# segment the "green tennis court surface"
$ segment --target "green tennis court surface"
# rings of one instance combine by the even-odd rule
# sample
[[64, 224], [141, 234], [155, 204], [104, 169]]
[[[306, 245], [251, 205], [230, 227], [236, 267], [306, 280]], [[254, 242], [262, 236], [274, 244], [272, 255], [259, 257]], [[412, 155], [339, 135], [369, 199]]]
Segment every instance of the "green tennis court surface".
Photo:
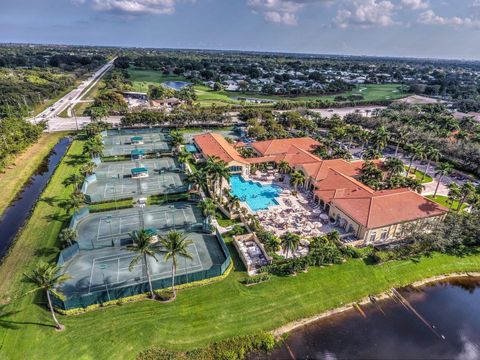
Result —
[[[126, 245], [131, 244], [130, 233], [140, 229], [152, 229], [157, 235], [161, 236], [173, 229], [184, 232], [193, 242], [188, 249], [194, 259], [179, 258], [177, 274], [182, 275], [198, 273], [203, 271], [207, 274], [212, 267], [225, 263], [226, 256], [217, 236], [203, 233], [202, 228], [204, 217], [194, 202], [176, 202], [160, 206], [152, 206], [145, 208], [125, 209], [112, 212], [97, 213], [89, 214], [78, 220], [76, 227], [78, 234], [77, 240], [80, 251], [64, 264], [63, 271], [72, 277], [62, 285], [61, 289], [65, 296], [77, 296], [99, 291], [104, 291], [147, 282], [143, 260], [129, 270], [129, 266], [134, 254], [126, 249]], [[152, 258], [148, 260], [153, 280], [168, 279], [171, 275], [171, 261], [163, 262], [162, 248], [159, 244], [157, 252], [158, 263]]]
[[80, 249], [87, 249], [116, 246], [121, 246], [130, 243], [130, 232], [141, 229], [156, 229], [159, 234], [163, 234], [172, 229], [183, 230], [189, 231], [193, 229], [201, 228], [204, 220], [201, 210], [193, 203], [187, 202], [173, 202], [165, 205], [154, 205], [144, 208], [133, 208], [107, 212], [93, 213], [87, 215], [78, 221], [76, 228], [78, 234], [77, 239]]
[[109, 130], [102, 134], [104, 146], [103, 156], [111, 156], [130, 155], [133, 150], [143, 150], [146, 154], [151, 153], [162, 153], [171, 151], [171, 147], [168, 142], [168, 134], [162, 132], [158, 129], [123, 129], [119, 130]]
[[[164, 158], [150, 159], [145, 159], [138, 161], [125, 161], [101, 163], [95, 171], [95, 177], [84, 184], [83, 191], [89, 202], [100, 202], [162, 194], [168, 194], [181, 193], [187, 191], [188, 187], [185, 183], [185, 176], [177, 160], [169, 157]], [[132, 170], [136, 168], [146, 168], [149, 177], [136, 178], [132, 177]]]
[[[67, 297], [86, 294], [98, 291], [108, 291], [113, 289], [147, 282], [144, 261], [139, 261], [130, 271], [129, 266], [134, 254], [122, 247], [107, 248], [91, 250], [82, 250], [64, 266], [63, 271], [72, 277], [61, 286], [62, 293]], [[222, 264], [226, 258], [215, 235], [190, 232], [186, 234], [193, 243], [188, 248], [193, 260], [182, 258], [178, 259], [177, 275], [196, 273], [209, 269], [214, 265]], [[152, 281], [171, 278], [171, 259], [167, 263], [163, 259], [162, 249], [160, 246], [156, 254], [158, 262], [152, 258], [147, 259], [149, 265]]]

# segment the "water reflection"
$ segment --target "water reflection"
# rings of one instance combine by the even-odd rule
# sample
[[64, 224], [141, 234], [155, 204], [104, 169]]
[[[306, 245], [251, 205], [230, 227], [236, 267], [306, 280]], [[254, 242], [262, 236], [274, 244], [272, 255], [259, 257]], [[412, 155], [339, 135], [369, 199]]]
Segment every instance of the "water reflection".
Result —
[[[402, 289], [401, 293], [415, 309], [433, 328], [427, 326], [411, 311], [400, 303], [392, 300], [379, 302], [380, 309], [374, 305], [362, 307], [368, 318], [363, 318], [358, 311], [354, 310], [325, 319], [292, 333], [284, 346], [267, 356], [256, 354], [251, 358], [258, 359], [290, 359], [294, 358], [307, 359], [462, 359], [469, 360], [480, 359], [480, 279], [455, 279], [423, 287], [419, 289], [411, 288]], [[446, 339], [439, 338], [435, 333], [443, 335]]]
[[0, 261], [7, 252], [11, 244], [15, 238], [18, 232], [25, 223], [30, 213], [58, 164], [66, 151], [71, 140], [65, 137], [59, 141], [46, 159], [39, 165], [34, 174], [27, 182], [24, 187], [0, 218]]

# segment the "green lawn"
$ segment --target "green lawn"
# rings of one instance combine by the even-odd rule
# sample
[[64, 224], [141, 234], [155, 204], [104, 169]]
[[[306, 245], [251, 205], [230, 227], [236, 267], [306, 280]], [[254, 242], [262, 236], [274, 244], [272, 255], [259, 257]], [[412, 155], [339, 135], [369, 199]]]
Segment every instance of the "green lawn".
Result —
[[[426, 197], [434, 201], [439, 204], [449, 208], [451, 207], [453, 210], [457, 210], [459, 205], [459, 201], [457, 200], [454, 201], [451, 205], [447, 196], [440, 195], [436, 195], [435, 198], [431, 195], [427, 195]], [[465, 210], [468, 206], [467, 204], [463, 204], [461, 210]]]
[[128, 70], [129, 75], [129, 79], [132, 83], [133, 87], [133, 91], [142, 92], [148, 92], [148, 88], [151, 84], [157, 86], [162, 83], [166, 81], [187, 81], [186, 79], [180, 76], [174, 75], [166, 75], [161, 72], [162, 71], [133, 69], [132, 68]]
[[[302, 273], [294, 277], [273, 277], [270, 281], [251, 287], [246, 287], [239, 282], [247, 275], [235, 255], [235, 270], [223, 281], [206, 286], [180, 291], [176, 301], [166, 304], [150, 301], [145, 301], [107, 308], [76, 316], [58, 318], [68, 327], [65, 331], [58, 333], [53, 330], [49, 313], [44, 306], [45, 298], [39, 295], [22, 296], [0, 311], [16, 311], [17, 313], [0, 318], [0, 358], [15, 359], [134, 359], [138, 352], [150, 346], [160, 346], [175, 349], [190, 349], [202, 346], [212, 341], [262, 330], [270, 330], [297, 319], [313, 315], [388, 289], [408, 284], [426, 277], [460, 271], [480, 271], [480, 255], [458, 257], [436, 254], [427, 258], [391, 262], [376, 266], [368, 266], [361, 260], [351, 260], [341, 265], [322, 268], [310, 268], [308, 273]], [[31, 287], [22, 282], [23, 273], [30, 270], [39, 259], [54, 260], [56, 256], [54, 249], [58, 232], [68, 220], [64, 210], [57, 204], [59, 200], [67, 198], [73, 189], [62, 186], [62, 181], [76, 170], [81, 162], [82, 143], [76, 140], [55, 173], [42, 198], [10, 255], [0, 267], [0, 294], [4, 295], [3, 301], [25, 293]], [[234, 252], [233, 247], [229, 244], [230, 251]]]
[[[261, 95], [253, 93], [221, 91], [215, 91], [206, 86], [200, 85], [195, 85], [194, 87], [197, 97], [197, 102], [203, 106], [234, 104], [242, 103], [235, 98], [240, 97], [248, 97], [260, 99], [302, 101], [315, 100], [320, 98], [333, 101], [336, 95], [304, 96], [292, 97], [294, 96]], [[401, 92], [399, 84], [368, 84], [366, 85], [360, 85], [355, 89], [349, 92], [338, 94], [343, 96], [356, 95], [362, 95], [365, 101], [382, 100], [391, 100], [401, 98], [408, 95]], [[132, 82], [134, 91], [147, 92], [149, 85], [158, 85], [165, 81], [189, 81], [182, 77], [175, 75], [164, 75], [161, 71], [149, 70], [129, 69], [130, 81]], [[256, 106], [271, 106], [268, 104], [256, 104]]]
[[[427, 175], [425, 175], [425, 177], [423, 172], [419, 170], [415, 170], [415, 176], [417, 180], [422, 180], [423, 177], [423, 179], [422, 183], [424, 184], [432, 182], [433, 180], [431, 176]], [[412, 175], [414, 169], [411, 169], [410, 171]], [[408, 170], [408, 166], [405, 166], [405, 170]]]
[[40, 138], [38, 142], [32, 145], [21, 154], [17, 156], [13, 163], [9, 166], [7, 168], [4, 173], [0, 173], [0, 189], [3, 189], [0, 193], [0, 216], [6, 208], [16, 196], [23, 186], [34, 173], [59, 140], [68, 133], [60, 132], [56, 133], [45, 134]]

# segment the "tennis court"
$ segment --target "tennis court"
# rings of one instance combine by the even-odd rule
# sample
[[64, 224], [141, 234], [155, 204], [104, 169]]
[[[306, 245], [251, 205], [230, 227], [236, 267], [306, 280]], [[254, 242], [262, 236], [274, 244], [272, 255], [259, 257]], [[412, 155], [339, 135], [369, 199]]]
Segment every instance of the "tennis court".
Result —
[[[130, 269], [130, 264], [135, 254], [122, 247], [115, 247], [91, 250], [82, 250], [64, 266], [63, 271], [71, 276], [60, 288], [63, 294], [67, 297], [79, 296], [96, 292], [107, 292], [108, 299], [113, 298], [118, 298], [119, 288], [135, 285], [146, 285], [147, 281], [145, 264], [142, 259]], [[181, 277], [183, 274], [186, 282], [195, 281], [194, 277], [188, 275], [204, 271], [208, 274], [208, 270], [225, 262], [226, 256], [216, 236], [207, 234], [188, 232], [187, 237], [194, 242], [188, 247], [188, 251], [192, 255], [192, 259], [179, 257], [177, 261], [177, 276]], [[172, 264], [171, 260], [164, 262], [162, 249], [160, 245], [155, 255], [158, 261], [151, 257], [147, 259], [154, 288], [160, 288], [162, 284], [168, 284], [170, 280]]]
[[[95, 175], [89, 179], [84, 185], [82, 189], [88, 201], [92, 203], [132, 198], [143, 197], [151, 195], [181, 193], [187, 191], [188, 187], [185, 183], [185, 174], [180, 169], [178, 162], [174, 159], [169, 157], [154, 159], [145, 159], [138, 161], [125, 161], [101, 163], [95, 171]], [[144, 169], [149, 177], [134, 178], [132, 175], [132, 169]]]
[[92, 213], [85, 216], [78, 221], [75, 227], [78, 234], [77, 239], [80, 249], [87, 249], [117, 246], [123, 246], [130, 243], [130, 233], [136, 230], [143, 229], [155, 229], [158, 234], [163, 234], [172, 229], [191, 231], [193, 229], [201, 229], [204, 219], [200, 209], [194, 203], [181, 201], [183, 202], [174, 202], [163, 205], [154, 205], [144, 208], [132, 208], [106, 212]]
[[130, 155], [133, 150], [143, 150], [145, 154], [160, 153], [171, 152], [171, 147], [168, 141], [169, 136], [158, 129], [122, 129], [118, 130], [109, 130], [103, 133], [103, 139], [104, 147], [103, 156], [113, 156]]

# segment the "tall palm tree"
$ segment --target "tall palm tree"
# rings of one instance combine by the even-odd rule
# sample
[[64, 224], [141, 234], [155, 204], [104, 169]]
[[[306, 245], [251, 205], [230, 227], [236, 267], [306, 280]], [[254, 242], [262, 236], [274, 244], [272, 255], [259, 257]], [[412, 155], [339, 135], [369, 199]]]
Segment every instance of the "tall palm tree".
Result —
[[475, 193], [475, 187], [471, 182], [467, 182], [463, 184], [460, 189], [461, 196], [457, 210], [457, 211], [461, 210], [461, 209], [463, 205], [471, 195]]
[[[60, 274], [61, 268], [57, 265], [40, 262], [37, 266], [32, 272], [28, 274], [24, 274], [28, 282], [33, 284], [37, 287], [27, 293], [29, 293], [41, 290], [45, 291], [47, 296], [48, 306], [51, 312], [51, 314], [56, 326], [55, 326], [57, 330], [63, 330], [64, 326], [60, 324], [55, 314], [50, 295], [50, 291], [57, 288], [67, 280], [71, 277], [65, 274]], [[58, 292], [58, 288], [56, 291]]]
[[450, 163], [444, 162], [438, 164], [435, 174], [436, 177], [438, 177], [437, 182], [436, 188], [433, 197], [435, 198], [438, 191], [439, 186], [443, 177], [448, 175], [453, 172], [453, 167]]
[[297, 170], [292, 173], [290, 177], [290, 182], [292, 186], [294, 186], [295, 191], [297, 191], [298, 186], [304, 184], [305, 180], [305, 176], [304, 175], [301, 171]]
[[77, 190], [78, 190], [80, 186], [80, 184], [84, 181], [84, 177], [81, 175], [77, 173], [73, 173], [66, 179], [65, 180], [64, 184], [73, 185], [76, 191]]
[[432, 146], [428, 146], [426, 149], [426, 157], [428, 160], [427, 166], [425, 172], [423, 173], [421, 181], [423, 182], [424, 178], [428, 175], [429, 169], [430, 171], [431, 161], [436, 162], [440, 159], [441, 155], [440, 151], [436, 148]]
[[73, 242], [77, 239], [77, 232], [75, 229], [69, 228], [65, 228], [60, 232], [59, 237], [60, 242], [64, 245], [72, 246]]
[[420, 144], [417, 143], [410, 145], [409, 149], [410, 157], [410, 162], [407, 170], [407, 174], [408, 176], [415, 160], [419, 159], [424, 156], [424, 147]]
[[174, 130], [170, 132], [170, 141], [172, 146], [177, 149], [182, 145], [185, 144], [185, 140], [183, 135], [180, 131]]
[[450, 209], [452, 209], [454, 202], [460, 200], [462, 196], [461, 188], [459, 187], [457, 183], [453, 182], [448, 185], [449, 192], [448, 190], [448, 197], [450, 204]]
[[189, 152], [183, 149], [178, 155], [177, 157], [179, 162], [182, 164], [182, 168], [185, 169], [187, 163], [191, 162], [193, 159], [193, 155]]
[[279, 162], [278, 167], [278, 171], [282, 174], [286, 174], [290, 172], [291, 170], [291, 168], [288, 162], [282, 160], [282, 161]]
[[103, 150], [104, 150], [104, 146], [103, 141], [101, 135], [97, 135], [85, 141], [83, 148], [83, 152], [84, 154], [88, 154], [93, 158], [102, 156]]
[[207, 185], [212, 188], [212, 193], [216, 193], [216, 186], [218, 178], [219, 177], [217, 171], [218, 170], [217, 163], [221, 160], [214, 156], [212, 156], [207, 159], [205, 167], [205, 172], [207, 176], [207, 180], [208, 184]]
[[222, 160], [214, 159], [213, 163], [207, 164], [208, 170], [212, 175], [213, 182], [218, 184], [214, 188], [218, 187], [219, 191], [219, 195], [220, 201], [222, 201], [223, 191], [222, 183], [224, 179], [228, 182], [230, 175], [230, 171], [226, 163]]
[[186, 175], [186, 181], [187, 183], [192, 185], [195, 190], [195, 191], [199, 191], [202, 188], [207, 185], [206, 173], [202, 170], [200, 170]]
[[83, 176], [85, 177], [95, 172], [96, 165], [94, 162], [90, 161], [89, 162], [83, 165], [80, 171]]
[[294, 253], [297, 249], [300, 243], [300, 236], [296, 234], [292, 233], [285, 233], [281, 238], [281, 245], [284, 250], [285, 250], [285, 257], [288, 258], [288, 254], [290, 253]]
[[240, 207], [240, 199], [235, 195], [233, 195], [229, 200], [229, 207], [231, 212], [237, 211]]
[[393, 157], [386, 159], [384, 166], [386, 170], [387, 170], [389, 174], [388, 178], [392, 178], [392, 176], [398, 175], [403, 173], [405, 171], [404, 164], [400, 159]]
[[207, 229], [207, 227], [210, 223], [211, 217], [215, 215], [216, 210], [216, 206], [212, 199], [208, 198], [206, 198], [198, 204], [199, 209], [200, 208], [205, 219], [204, 222], [204, 228]]
[[395, 135], [395, 139], [397, 142], [394, 158], [398, 156], [399, 148], [406, 145], [409, 138], [410, 134], [409, 130], [406, 128], [401, 128], [401, 129], [397, 131]]
[[377, 151], [381, 152], [385, 147], [388, 143], [390, 136], [390, 134], [385, 127], [385, 126], [381, 125], [378, 129], [377, 128], [373, 134], [373, 140], [376, 147]]
[[164, 261], [166, 262], [171, 259], [172, 261], [172, 285], [173, 299], [177, 298], [176, 297], [175, 283], [175, 279], [177, 264], [177, 257], [179, 256], [184, 258], [193, 259], [192, 254], [188, 250], [189, 245], [193, 244], [193, 241], [189, 240], [185, 234], [172, 230], [165, 235], [167, 236], [161, 237], [160, 241], [164, 248]]
[[75, 192], [77, 193], [72, 193], [69, 199], [64, 202], [64, 205], [68, 212], [72, 210], [77, 211], [83, 204], [85, 200], [84, 195], [81, 193]]
[[153, 300], [155, 296], [152, 285], [150, 271], [148, 263], [148, 258], [152, 258], [158, 262], [156, 255], [156, 245], [152, 241], [152, 235], [150, 231], [144, 230], [138, 230], [140, 231], [135, 231], [130, 234], [133, 244], [126, 247], [126, 249], [130, 251], [135, 253], [135, 255], [132, 259], [129, 265], [129, 271], [132, 271], [139, 261], [143, 260], [144, 265], [147, 278], [149, 286], [150, 296]]

